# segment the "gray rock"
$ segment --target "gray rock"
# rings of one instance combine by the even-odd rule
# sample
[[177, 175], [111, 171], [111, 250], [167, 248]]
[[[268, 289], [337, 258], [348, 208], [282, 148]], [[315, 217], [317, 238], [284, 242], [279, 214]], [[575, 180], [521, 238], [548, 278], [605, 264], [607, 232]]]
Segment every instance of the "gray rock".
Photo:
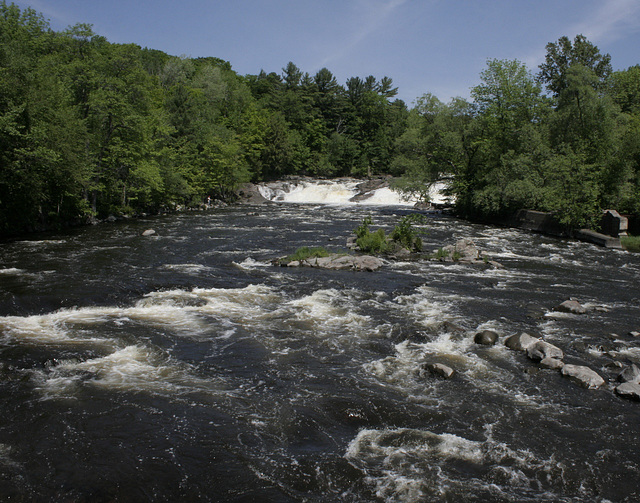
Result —
[[529, 358], [535, 361], [541, 361], [546, 358], [553, 358], [561, 360], [564, 356], [563, 351], [559, 348], [551, 344], [541, 340], [539, 340], [527, 347], [526, 351]]
[[623, 369], [624, 365], [621, 362], [617, 361], [608, 362], [605, 366], [606, 369], [614, 371]]
[[636, 400], [640, 400], [640, 384], [632, 382], [628, 382], [618, 385], [615, 389], [615, 391], [619, 396]]
[[631, 331], [629, 334], [630, 336], [635, 337], [640, 337], [640, 332], [636, 331]]
[[546, 368], [555, 370], [557, 369], [561, 369], [563, 368], [565, 364], [559, 359], [546, 357], [548, 358], [545, 358], [540, 361], [540, 365]]
[[468, 238], [464, 238], [459, 240], [453, 245], [446, 246], [442, 249], [449, 252], [449, 257], [453, 257], [455, 253], [457, 258], [458, 256], [460, 261], [474, 261], [479, 259], [480, 255], [478, 249], [475, 244], [472, 240]]
[[245, 183], [240, 186], [236, 193], [238, 200], [237, 202], [241, 204], [249, 204], [253, 205], [258, 204], [263, 204], [269, 201], [260, 193], [259, 187], [251, 183]]
[[561, 373], [562, 375], [582, 386], [589, 389], [595, 389], [605, 384], [604, 379], [597, 373], [591, 369], [585, 366], [573, 365], [567, 365], [562, 366]]
[[446, 365], [439, 363], [428, 363], [424, 365], [424, 369], [428, 371], [432, 374], [443, 378], [448, 379], [454, 376], [455, 372], [452, 368]]
[[311, 258], [299, 262], [293, 261], [288, 263], [280, 261], [276, 261], [281, 265], [285, 265], [289, 267], [303, 266], [335, 270], [347, 270], [370, 271], [374, 271], [380, 268], [384, 264], [382, 260], [376, 257], [365, 255], [343, 255], [335, 254], [327, 257]]
[[505, 345], [510, 349], [520, 351], [525, 351], [532, 345], [541, 340], [524, 332], [520, 334], [516, 334], [509, 337], [505, 340]]
[[156, 234], [156, 231], [152, 229], [147, 229], [149, 230], [145, 230], [142, 234], [142, 236], [151, 236]]
[[489, 330], [484, 330], [477, 333], [474, 337], [474, 342], [478, 344], [489, 346], [495, 345], [498, 339], [498, 335], [495, 331]]
[[618, 381], [625, 383], [640, 383], [640, 368], [634, 364], [630, 366], [625, 368], [617, 377]]
[[576, 300], [571, 299], [566, 301], [565, 301], [555, 308], [556, 311], [561, 312], [573, 314], [585, 314], [588, 310], [583, 306]]

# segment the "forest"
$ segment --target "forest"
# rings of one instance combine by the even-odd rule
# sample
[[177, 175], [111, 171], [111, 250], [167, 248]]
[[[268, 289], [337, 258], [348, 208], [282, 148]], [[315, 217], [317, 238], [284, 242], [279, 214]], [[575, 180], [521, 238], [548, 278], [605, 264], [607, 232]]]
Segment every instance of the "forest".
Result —
[[399, 189], [427, 198], [430, 185], [444, 181], [456, 201], [456, 212], [466, 218], [492, 220], [506, 217], [523, 208], [555, 212], [561, 222], [570, 227], [593, 225], [605, 207], [630, 215], [640, 215], [640, 65], [613, 72], [610, 58], [581, 35], [548, 43], [545, 59], [535, 73], [517, 60], [488, 59], [469, 100], [457, 97], [446, 104], [427, 92], [410, 107], [397, 98], [391, 77], [351, 77], [342, 86], [326, 67], [311, 75], [290, 62], [280, 72], [237, 75], [230, 63], [214, 57], [200, 58], [179, 57], [131, 44], [113, 44], [83, 23], [56, 33], [40, 13], [1, 1], [0, 6], [0, 236], [83, 223], [115, 215], [138, 215], [200, 204], [208, 198], [232, 200], [238, 185], [296, 175], [325, 177], [393, 175]]

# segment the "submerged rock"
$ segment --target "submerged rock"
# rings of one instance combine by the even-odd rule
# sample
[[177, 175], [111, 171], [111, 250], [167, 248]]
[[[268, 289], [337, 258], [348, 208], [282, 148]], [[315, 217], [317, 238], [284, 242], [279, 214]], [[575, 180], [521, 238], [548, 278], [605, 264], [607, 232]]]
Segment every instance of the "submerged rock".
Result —
[[586, 388], [591, 389], [599, 388], [601, 386], [605, 383], [604, 379], [597, 373], [593, 370], [586, 366], [572, 365], [567, 365], [562, 366], [561, 374], [576, 383]]
[[513, 335], [509, 337], [505, 340], [505, 345], [510, 349], [520, 351], [525, 351], [536, 342], [541, 340], [528, 334], [524, 332], [522, 333]]
[[488, 346], [494, 346], [498, 340], [498, 335], [495, 331], [489, 330], [484, 330], [475, 334], [474, 341], [475, 343]]
[[573, 314], [584, 314], [588, 311], [584, 306], [577, 301], [572, 299], [565, 301], [555, 308], [555, 311]]
[[547, 358], [553, 358], [561, 360], [564, 356], [563, 351], [559, 348], [547, 342], [539, 340], [527, 347], [526, 351], [529, 358], [535, 361], [541, 361]]
[[624, 369], [617, 377], [618, 381], [625, 383], [640, 383], [640, 368], [634, 364]]
[[422, 367], [427, 371], [434, 375], [447, 379], [451, 378], [455, 375], [455, 371], [450, 367], [441, 363], [427, 363]]

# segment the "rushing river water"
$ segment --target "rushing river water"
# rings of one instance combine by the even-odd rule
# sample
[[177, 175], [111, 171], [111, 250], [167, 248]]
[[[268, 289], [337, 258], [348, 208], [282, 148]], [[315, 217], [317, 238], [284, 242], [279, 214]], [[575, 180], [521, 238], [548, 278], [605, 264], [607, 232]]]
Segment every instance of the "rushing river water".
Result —
[[[640, 342], [628, 334], [640, 328], [640, 257], [587, 244], [471, 224], [433, 213], [423, 227], [425, 247], [431, 250], [469, 236], [505, 268], [427, 262], [391, 262], [375, 273], [273, 267], [269, 260], [304, 245], [341, 249], [365, 215], [387, 230], [411, 210], [407, 207], [332, 206], [276, 204], [258, 207], [238, 207], [103, 225], [0, 243], [0, 494], [3, 501], [227, 501], [231, 502], [500, 501], [632, 502], [640, 498], [640, 403], [618, 398], [611, 388], [616, 375], [611, 362], [640, 362]], [[586, 390], [499, 344], [491, 348], [473, 344], [473, 333], [486, 327], [507, 335], [528, 330], [565, 350], [565, 361], [590, 366], [610, 382], [599, 390]], [[442, 361], [458, 371], [447, 381], [423, 372], [424, 362]], [[552, 308], [572, 296], [590, 309], [582, 316], [555, 313]], [[149, 227], [156, 230], [155, 236], [140, 236]]]

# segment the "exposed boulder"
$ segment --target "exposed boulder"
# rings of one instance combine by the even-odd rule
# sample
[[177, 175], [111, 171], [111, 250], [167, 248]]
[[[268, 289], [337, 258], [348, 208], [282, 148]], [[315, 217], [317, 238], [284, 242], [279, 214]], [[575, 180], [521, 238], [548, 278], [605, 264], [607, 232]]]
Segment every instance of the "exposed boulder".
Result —
[[640, 368], [634, 364], [624, 369], [617, 377], [618, 381], [625, 383], [640, 383]]
[[595, 389], [605, 384], [604, 380], [598, 373], [586, 366], [572, 365], [567, 364], [562, 367], [561, 372], [562, 375], [582, 386], [589, 389]]
[[520, 351], [525, 351], [536, 342], [541, 340], [528, 334], [524, 332], [522, 333], [513, 335], [509, 337], [505, 340], [505, 345], [510, 349]]
[[559, 359], [546, 357], [540, 361], [540, 365], [543, 367], [550, 369], [556, 370], [557, 369], [562, 369], [565, 365], [563, 361]]
[[142, 236], [151, 236], [156, 234], [156, 231], [152, 229], [149, 229], [142, 232]]
[[488, 256], [479, 250], [470, 238], [459, 239], [454, 245], [448, 245], [433, 251], [430, 259], [447, 263], [481, 264], [490, 265], [496, 268], [504, 268], [500, 263], [490, 260]]
[[463, 262], [472, 262], [479, 259], [480, 255], [479, 251], [474, 242], [468, 238], [458, 240], [454, 245], [444, 246], [443, 249], [450, 257], [454, 257]]
[[541, 361], [547, 358], [553, 358], [561, 360], [564, 356], [563, 351], [559, 348], [545, 341], [539, 340], [527, 347], [526, 351], [529, 358], [535, 361]]
[[261, 194], [258, 186], [254, 184], [250, 183], [245, 183], [240, 186], [236, 193], [238, 199], [238, 203], [243, 204], [263, 204], [269, 201]]
[[349, 200], [352, 202], [359, 202], [368, 199], [374, 195], [375, 191], [389, 186], [390, 176], [385, 178], [377, 178], [368, 180], [360, 183], [356, 186], [358, 193]]
[[451, 378], [455, 375], [455, 371], [450, 367], [441, 363], [426, 363], [423, 367], [424, 369], [434, 375], [447, 379]]
[[335, 270], [375, 271], [383, 266], [384, 262], [380, 259], [376, 257], [367, 255], [346, 255], [335, 254], [325, 257], [315, 257], [306, 259], [299, 261], [293, 261], [287, 262], [281, 259], [277, 260], [276, 263], [283, 266], [292, 267], [310, 267]]
[[574, 299], [570, 299], [561, 303], [560, 305], [555, 308], [555, 311], [573, 314], [584, 314], [588, 311], [584, 306]]
[[636, 400], [640, 400], [640, 384], [633, 382], [626, 382], [617, 386], [615, 389], [616, 394], [622, 397], [631, 399]]
[[498, 335], [495, 331], [489, 330], [484, 330], [477, 333], [474, 337], [474, 342], [481, 345], [491, 346], [495, 345], [498, 340]]

